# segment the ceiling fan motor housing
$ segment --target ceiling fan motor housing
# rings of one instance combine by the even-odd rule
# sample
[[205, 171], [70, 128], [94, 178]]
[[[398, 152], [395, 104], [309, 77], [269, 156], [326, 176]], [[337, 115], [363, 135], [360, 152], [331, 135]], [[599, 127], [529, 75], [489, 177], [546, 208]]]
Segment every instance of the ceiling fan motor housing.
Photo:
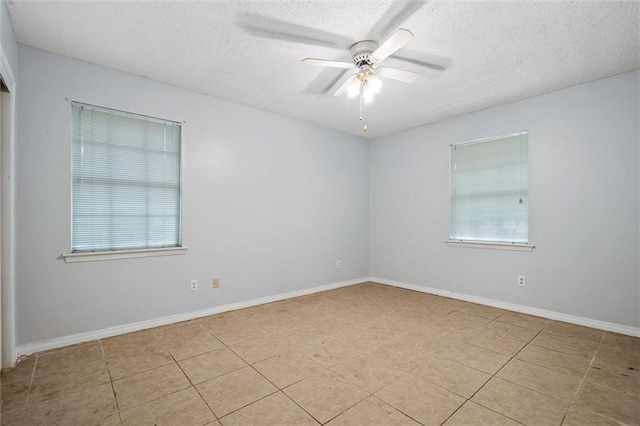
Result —
[[350, 53], [351, 53], [353, 62], [356, 67], [361, 68], [364, 66], [371, 66], [370, 54], [378, 48], [378, 44], [376, 42], [368, 40], [364, 40], [353, 44], [350, 48]]

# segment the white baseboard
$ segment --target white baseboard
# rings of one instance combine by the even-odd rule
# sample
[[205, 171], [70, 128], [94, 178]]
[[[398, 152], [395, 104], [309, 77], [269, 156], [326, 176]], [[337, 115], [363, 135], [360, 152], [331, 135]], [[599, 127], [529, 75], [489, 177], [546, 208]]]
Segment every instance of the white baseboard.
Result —
[[437, 295], [508, 310], [565, 322], [617, 333], [636, 337], [640, 337], [640, 328], [583, 317], [516, 304], [440, 289], [374, 277], [368, 277], [367, 281], [393, 286], [410, 290]]
[[60, 348], [71, 345], [133, 332], [221, 313], [297, 297], [338, 288], [349, 286], [369, 281], [369, 278], [365, 277], [308, 288], [234, 303], [220, 306], [168, 316], [86, 332], [72, 335], [25, 344], [17, 347], [17, 356], [23, 356], [43, 351]]
[[363, 277], [361, 278], [328, 284], [230, 304], [128, 324], [41, 341], [21, 345], [17, 347], [17, 356], [22, 356], [71, 345], [147, 329], [254, 306], [302, 296], [370, 281], [378, 283], [420, 292], [442, 296], [551, 319], [636, 337], [640, 337], [640, 328], [577, 316], [516, 304], [440, 289], [401, 282], [375, 277]]

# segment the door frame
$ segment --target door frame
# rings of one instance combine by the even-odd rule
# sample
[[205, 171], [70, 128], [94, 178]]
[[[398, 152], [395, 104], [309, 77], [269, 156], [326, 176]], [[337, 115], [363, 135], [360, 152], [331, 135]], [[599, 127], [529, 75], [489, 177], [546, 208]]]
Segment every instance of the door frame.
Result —
[[2, 102], [1, 114], [0, 157], [1, 164], [0, 189], [1, 193], [0, 214], [0, 254], [1, 270], [0, 279], [1, 301], [1, 337], [2, 341], [1, 356], [1, 364], [3, 368], [15, 365], [17, 358], [16, 334], [15, 271], [16, 262], [15, 257], [16, 249], [15, 245], [16, 175], [15, 125], [16, 121], [16, 80], [4, 51], [0, 45], [0, 76], [9, 92], [0, 94], [0, 102]]

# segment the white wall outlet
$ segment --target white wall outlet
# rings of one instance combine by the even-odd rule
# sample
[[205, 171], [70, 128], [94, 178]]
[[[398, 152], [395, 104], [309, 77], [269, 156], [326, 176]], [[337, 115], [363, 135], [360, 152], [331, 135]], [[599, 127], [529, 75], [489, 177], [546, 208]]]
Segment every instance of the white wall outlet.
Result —
[[214, 288], [218, 288], [220, 284], [220, 280], [219, 277], [213, 277], [212, 282], [212, 287]]
[[196, 279], [192, 279], [190, 282], [190, 290], [193, 291], [197, 291], [198, 289], [198, 280]]
[[525, 286], [525, 276], [523, 275], [519, 275], [518, 278], [518, 286]]
[[337, 260], [336, 263], [336, 267], [337, 269], [341, 269], [342, 267], [342, 265], [341, 260]]

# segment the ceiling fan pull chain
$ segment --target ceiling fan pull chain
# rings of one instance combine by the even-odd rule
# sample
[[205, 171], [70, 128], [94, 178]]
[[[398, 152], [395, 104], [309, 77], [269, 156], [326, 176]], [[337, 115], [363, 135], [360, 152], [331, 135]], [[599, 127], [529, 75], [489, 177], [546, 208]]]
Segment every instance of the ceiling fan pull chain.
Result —
[[361, 122], [364, 120], [365, 111], [364, 92], [364, 80], [361, 80], [360, 84], [359, 93], [359, 100], [360, 114], [359, 118]]

